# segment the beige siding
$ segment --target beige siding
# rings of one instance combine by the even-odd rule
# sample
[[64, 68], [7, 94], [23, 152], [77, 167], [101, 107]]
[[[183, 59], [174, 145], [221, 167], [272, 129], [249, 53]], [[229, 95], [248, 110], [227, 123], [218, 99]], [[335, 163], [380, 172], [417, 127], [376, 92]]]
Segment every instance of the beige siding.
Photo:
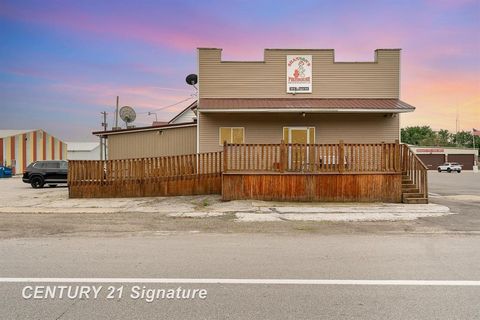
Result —
[[[265, 50], [264, 62], [233, 62], [221, 61], [221, 49], [199, 49], [199, 88], [200, 98], [399, 98], [399, 87], [400, 49], [380, 49], [375, 51], [375, 62], [334, 62], [334, 50]], [[294, 95], [286, 93], [286, 54], [305, 54], [312, 55], [313, 63], [312, 77], [313, 89], [312, 94], [298, 94]]]
[[196, 126], [176, 128], [142, 132], [132, 132], [121, 134], [116, 134], [108, 136], [108, 155], [109, 159], [121, 159], [164, 156], [171, 155], [179, 155], [196, 153]]
[[208, 152], [221, 150], [219, 143], [219, 127], [245, 127], [245, 143], [280, 143], [284, 126], [298, 126], [315, 127], [315, 143], [337, 143], [340, 139], [347, 143], [368, 143], [393, 142], [399, 138], [399, 116], [393, 117], [382, 114], [307, 114], [305, 118], [298, 114], [273, 113], [265, 114], [243, 113], [239, 114], [201, 113], [200, 118], [200, 152]]

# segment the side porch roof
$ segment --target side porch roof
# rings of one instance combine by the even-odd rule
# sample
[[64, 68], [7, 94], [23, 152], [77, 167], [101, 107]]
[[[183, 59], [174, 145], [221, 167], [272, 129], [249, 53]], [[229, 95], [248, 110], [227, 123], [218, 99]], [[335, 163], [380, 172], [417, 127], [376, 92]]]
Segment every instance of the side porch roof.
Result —
[[398, 99], [315, 99], [293, 98], [254, 98], [250, 99], [230, 98], [204, 98], [200, 99], [199, 108], [199, 112], [316, 112], [320, 113], [347, 112], [351, 113], [362, 112], [382, 112], [395, 113], [412, 112], [416, 108]]
[[161, 130], [165, 130], [179, 128], [195, 126], [198, 124], [195, 122], [189, 122], [187, 123], [158, 125], [154, 126], [138, 127], [124, 129], [104, 131], [98, 131], [92, 132], [93, 135], [100, 136], [105, 136], [121, 134], [126, 134], [130, 133], [150, 131]]

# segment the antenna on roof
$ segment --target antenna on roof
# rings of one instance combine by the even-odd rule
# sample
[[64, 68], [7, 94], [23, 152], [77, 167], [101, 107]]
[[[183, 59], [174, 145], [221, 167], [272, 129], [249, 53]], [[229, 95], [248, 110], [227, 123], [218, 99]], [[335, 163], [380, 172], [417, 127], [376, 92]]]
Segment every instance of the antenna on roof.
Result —
[[198, 80], [198, 76], [195, 74], [189, 74], [186, 78], [186, 80], [187, 84], [191, 85], [197, 90], [198, 90], [196, 86], [195, 85], [197, 84]]
[[126, 128], [130, 128], [129, 123], [132, 123], [136, 118], [136, 113], [132, 107], [128, 106], [123, 106], [119, 111], [120, 118], [125, 122], [126, 126]]

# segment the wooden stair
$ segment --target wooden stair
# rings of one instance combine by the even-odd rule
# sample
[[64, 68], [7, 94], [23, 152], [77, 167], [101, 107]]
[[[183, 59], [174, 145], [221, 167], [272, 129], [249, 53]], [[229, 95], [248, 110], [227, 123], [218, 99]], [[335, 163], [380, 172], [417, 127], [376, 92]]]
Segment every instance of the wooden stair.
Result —
[[428, 169], [425, 165], [411, 149], [406, 144], [402, 144], [400, 151], [402, 178], [402, 202], [408, 204], [428, 204]]
[[408, 204], [428, 204], [428, 197], [421, 192], [416, 184], [410, 179], [406, 173], [403, 173], [402, 178], [402, 202]]

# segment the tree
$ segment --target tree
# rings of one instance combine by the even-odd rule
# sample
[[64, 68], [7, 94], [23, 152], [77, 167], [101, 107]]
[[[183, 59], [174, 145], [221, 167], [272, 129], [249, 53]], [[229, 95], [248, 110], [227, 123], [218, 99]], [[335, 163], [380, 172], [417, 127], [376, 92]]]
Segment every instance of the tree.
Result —
[[[453, 140], [454, 144], [464, 147], [471, 148], [473, 148], [473, 137], [474, 137], [471, 132], [465, 131], [460, 131], [455, 134], [453, 134]], [[478, 149], [480, 146], [480, 137], [476, 136], [475, 137], [475, 147]]]
[[452, 135], [449, 131], [445, 129], [442, 129], [437, 132], [437, 145], [440, 146], [449, 146], [453, 145], [452, 141], [453, 139]]
[[[454, 134], [445, 129], [442, 129], [436, 132], [432, 130], [429, 126], [414, 126], [401, 129], [401, 141], [403, 143], [421, 146], [438, 146], [447, 147], [456, 146], [466, 148], [473, 148], [473, 139], [474, 137], [471, 132], [465, 131], [461, 131]], [[475, 148], [480, 149], [480, 137], [475, 135]]]
[[436, 135], [434, 131], [428, 126], [415, 126], [411, 127], [401, 128], [401, 140], [403, 143], [417, 145], [424, 145], [426, 146], [435, 145], [435, 141]]

